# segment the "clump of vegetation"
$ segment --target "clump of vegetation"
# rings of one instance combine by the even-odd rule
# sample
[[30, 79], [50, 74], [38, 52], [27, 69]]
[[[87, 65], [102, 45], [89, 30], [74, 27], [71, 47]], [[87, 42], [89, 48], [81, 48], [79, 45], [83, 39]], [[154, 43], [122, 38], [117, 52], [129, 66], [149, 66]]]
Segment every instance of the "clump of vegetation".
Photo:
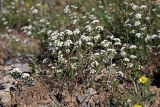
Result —
[[[15, 0], [6, 1], [4, 1], [4, 6], [1, 11], [0, 20], [0, 28], [10, 33], [13, 29], [17, 29], [30, 37], [34, 37], [40, 39], [42, 45], [43, 59], [41, 59], [40, 68], [43, 69], [43, 65], [47, 64], [50, 68], [48, 71], [46, 77], [51, 75], [60, 80], [73, 81], [79, 82], [80, 80], [84, 84], [98, 84], [98, 86], [103, 87], [103, 90], [107, 90], [111, 93], [110, 98], [112, 103], [127, 107], [131, 106], [136, 107], [142, 107], [142, 105], [148, 105], [152, 104], [152, 98], [153, 94], [150, 92], [150, 88], [152, 81], [153, 73], [149, 73], [147, 74], [143, 71], [148, 62], [150, 55], [159, 52], [160, 42], [160, 8], [159, 4], [153, 1], [141, 0], [143, 1], [131, 0], [95, 0], [94, 2], [89, 0], [74, 0], [65, 5], [63, 11], [56, 10], [50, 5], [46, 2], [23, 0], [25, 1]], [[124, 89], [122, 93], [119, 93], [118, 86], [126, 86], [130, 83], [130, 87]], [[39, 74], [41, 72], [35, 72]]]

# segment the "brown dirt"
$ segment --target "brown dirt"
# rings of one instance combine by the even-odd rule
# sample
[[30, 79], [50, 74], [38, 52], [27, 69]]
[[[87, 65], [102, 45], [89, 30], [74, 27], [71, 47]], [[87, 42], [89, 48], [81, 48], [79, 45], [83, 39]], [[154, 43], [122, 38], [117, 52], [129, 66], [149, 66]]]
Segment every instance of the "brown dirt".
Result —
[[43, 81], [36, 81], [34, 85], [32, 86], [20, 86], [23, 84], [18, 84], [18, 88], [14, 91], [11, 92], [12, 97], [11, 106], [17, 105], [17, 107], [38, 107], [44, 105], [46, 106], [47, 104], [49, 107], [49, 103], [51, 105], [53, 102], [49, 95], [48, 89], [47, 89], [46, 85], [41, 82]]

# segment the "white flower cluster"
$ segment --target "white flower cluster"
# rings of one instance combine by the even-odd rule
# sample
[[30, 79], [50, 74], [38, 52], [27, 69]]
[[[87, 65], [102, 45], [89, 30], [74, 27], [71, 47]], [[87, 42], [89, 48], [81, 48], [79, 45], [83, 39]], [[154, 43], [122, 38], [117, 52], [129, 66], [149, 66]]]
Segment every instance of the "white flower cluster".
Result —
[[[49, 35], [49, 39], [48, 48], [57, 59], [57, 60], [54, 67], [55, 71], [60, 72], [62, 72], [66, 70], [71, 67], [71, 69], [77, 71], [75, 70], [81, 69], [78, 67], [81, 67], [83, 63], [90, 62], [86, 64], [82, 70], [84, 72], [88, 71], [93, 74], [97, 72], [97, 67], [101, 67], [100, 66], [100, 63], [104, 64], [102, 66], [111, 61], [117, 53], [117, 49], [122, 46], [121, 39], [117, 38], [112, 35], [107, 35], [105, 38], [102, 32], [104, 29], [103, 25], [100, 24], [100, 20], [99, 20], [93, 15], [89, 13], [86, 13], [86, 16], [80, 17], [73, 16], [74, 13], [68, 12], [69, 5], [65, 9], [65, 13], [69, 13], [71, 17], [71, 21], [73, 19], [78, 21], [82, 21], [85, 19], [88, 19], [88, 22], [82, 22], [85, 24], [82, 26], [76, 25], [77, 27], [73, 29], [72, 30], [67, 28], [68, 29], [61, 28], [58, 30], [49, 30], [47, 34]], [[79, 60], [83, 58], [82, 62]]]
[[27, 25], [29, 26], [25, 26], [20, 29], [25, 33], [27, 34], [25, 35], [31, 36], [32, 35], [33, 27], [32, 25]]
[[38, 9], [37, 9], [33, 7], [30, 9], [32, 14], [37, 14], [38, 13]]
[[12, 74], [13, 73], [22, 73], [21, 69], [19, 68], [15, 68], [9, 72]]
[[[59, 30], [49, 30], [48, 29], [47, 34], [49, 37], [48, 48], [57, 59], [56, 63], [55, 63], [53, 68], [54, 68], [56, 72], [58, 72], [62, 73], [67, 70], [77, 70], [82, 66], [81, 64], [88, 62], [90, 62], [84, 65], [83, 66], [84, 69], [80, 69], [84, 72], [88, 71], [93, 74], [97, 72], [97, 68], [101, 66], [106, 66], [106, 64], [113, 65], [112, 60], [113, 59], [114, 59], [116, 55], [120, 55], [123, 57], [122, 60], [128, 67], [132, 67], [135, 65], [131, 62], [134, 62], [137, 58], [136, 53], [135, 55], [134, 50], [138, 48], [136, 45], [132, 45], [123, 43], [121, 39], [116, 37], [115, 36], [110, 34], [106, 35], [105, 35], [101, 32], [104, 32], [104, 28], [100, 21], [96, 16], [89, 13], [86, 13], [86, 15], [83, 15], [79, 14], [78, 16], [73, 12], [69, 9], [69, 6], [67, 6], [65, 11], [67, 11], [65, 13], [69, 14], [71, 20], [75, 20], [72, 22], [73, 21], [70, 22], [76, 26], [76, 27], [72, 29], [66, 28], [59, 28]], [[143, 17], [141, 13], [134, 13], [134, 22], [131, 27], [139, 27], [141, 24], [141, 18]], [[136, 32], [135, 35], [140, 38], [143, 34], [143, 33], [139, 32], [141, 33]], [[78, 23], [79, 21], [84, 24], [79, 26]], [[126, 23], [131, 23], [131, 22], [130, 18]], [[133, 6], [134, 9], [139, 8], [134, 5]], [[145, 25], [144, 27], [143, 31], [145, 29]], [[127, 52], [131, 52], [130, 54]], [[119, 51], [121, 52], [116, 52]]]
[[160, 39], [160, 33], [159, 35], [155, 34], [151, 35], [147, 35], [145, 39], [146, 42], [153, 40]]
[[21, 77], [22, 78], [26, 78], [30, 77], [30, 74], [29, 73], [21, 72], [23, 71], [19, 68], [15, 68], [11, 70], [10, 73], [11, 74], [17, 74], [18, 73]]

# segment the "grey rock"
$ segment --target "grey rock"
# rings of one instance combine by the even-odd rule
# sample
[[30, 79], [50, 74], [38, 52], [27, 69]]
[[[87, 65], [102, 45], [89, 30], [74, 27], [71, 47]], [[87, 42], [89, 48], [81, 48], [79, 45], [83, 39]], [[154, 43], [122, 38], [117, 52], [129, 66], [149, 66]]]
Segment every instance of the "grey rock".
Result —
[[85, 94], [78, 96], [77, 95], [77, 99], [80, 103], [80, 107], [94, 107], [95, 106], [95, 102], [93, 98], [94, 98], [94, 97], [97, 93], [97, 91], [92, 88], [89, 88], [85, 93]]
[[91, 104], [94, 104], [95, 103], [92, 97], [91, 97], [88, 102]]
[[92, 89], [94, 88], [89, 88], [85, 93], [89, 95], [95, 95], [97, 93], [96, 90]]
[[83, 94], [85, 95], [77, 96], [77, 100], [81, 103], [86, 99], [88, 95], [87, 94]]
[[9, 73], [9, 71], [13, 68], [10, 66], [5, 66], [4, 69], [5, 71], [5, 75]]
[[28, 63], [24, 63], [26, 64], [17, 64], [11, 65], [16, 68], [20, 68], [23, 73], [26, 72], [32, 73], [30, 72], [32, 72], [32, 68], [30, 67]]
[[3, 91], [8, 91], [9, 92], [11, 87], [15, 87], [9, 83], [5, 84], [4, 83], [5, 90]]
[[91, 97], [92, 96], [88, 95], [85, 100], [85, 102], [87, 102], [88, 103], [91, 98]]
[[80, 107], [89, 107], [86, 102], [83, 102]]
[[11, 83], [11, 84], [16, 81], [11, 75], [6, 75], [3, 79], [3, 83]]
[[11, 105], [11, 96], [10, 92], [5, 92], [7, 91], [0, 90], [0, 91], [1, 105], [2, 103], [4, 107], [9, 106], [10, 107]]

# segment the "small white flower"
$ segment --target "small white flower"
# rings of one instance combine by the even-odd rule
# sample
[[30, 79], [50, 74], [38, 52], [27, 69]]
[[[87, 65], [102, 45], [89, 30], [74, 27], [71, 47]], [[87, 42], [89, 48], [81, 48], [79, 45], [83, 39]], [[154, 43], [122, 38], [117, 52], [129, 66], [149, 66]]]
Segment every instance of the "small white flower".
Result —
[[60, 69], [55, 71], [58, 73], [62, 73], [62, 70]]
[[48, 25], [50, 25], [50, 22], [45, 23]]
[[115, 53], [116, 54], [117, 53], [115, 49], [112, 49], [111, 48], [107, 49], [108, 52]]
[[101, 8], [101, 9], [105, 7], [101, 5], [101, 6], [98, 7]]
[[157, 17], [160, 17], [160, 15], [157, 14]]
[[146, 30], [148, 28], [146, 27], [142, 27], [141, 30]]
[[100, 55], [100, 53], [96, 53], [93, 55], [98, 56]]
[[33, 34], [31, 33], [33, 32], [29, 31], [25, 34], [29, 36]]
[[44, 28], [40, 30], [39, 33], [43, 33], [46, 32], [46, 28]]
[[148, 20], [151, 18], [147, 17], [144, 19]]
[[71, 5], [72, 8], [77, 9], [78, 7], [74, 5]]
[[134, 26], [139, 26], [141, 24], [140, 21], [136, 21], [134, 24]]
[[71, 22], [75, 25], [78, 21], [78, 19], [75, 19]]
[[123, 47], [121, 47], [121, 51], [124, 51], [125, 47], [126, 48], [123, 44]]
[[136, 35], [139, 39], [141, 37], [141, 33], [136, 33]]
[[127, 103], [131, 103], [132, 101], [133, 100], [129, 99], [128, 98]]
[[97, 72], [96, 71], [95, 69], [91, 69], [90, 72], [91, 73], [93, 74]]
[[37, 3], [36, 6], [39, 7], [43, 5], [41, 3]]
[[151, 39], [151, 36], [149, 35], [147, 35], [145, 39], [146, 42]]
[[2, 21], [5, 21], [6, 19], [7, 18], [2, 18]]
[[9, 72], [12, 73], [17, 73], [15, 72], [19, 73], [23, 73], [22, 72], [20, 68], [14, 68], [14, 69]]
[[139, 64], [138, 69], [143, 69], [144, 68], [141, 64], [140, 66]]
[[81, 37], [82, 40], [85, 41], [89, 41], [93, 38], [90, 36], [85, 36], [84, 33]]
[[61, 33], [58, 33], [61, 38], [65, 33], [63, 32], [59, 32]]
[[126, 56], [127, 54], [127, 53], [123, 51], [120, 53], [122, 56]]
[[102, 31], [103, 31], [104, 27], [102, 26], [96, 26], [96, 29]]
[[32, 12], [34, 14], [38, 13], [38, 9], [33, 9]]
[[42, 18], [44, 19], [40, 19], [40, 23], [44, 23], [46, 19]]
[[139, 7], [138, 6], [132, 3], [131, 6], [132, 4], [132, 9], [135, 10]]
[[68, 35], [72, 35], [74, 33], [70, 30], [65, 30], [66, 34]]
[[121, 46], [122, 45], [121, 42], [115, 42], [114, 44], [117, 46]]
[[114, 63], [110, 65], [113, 67], [115, 67], [117, 65]]
[[23, 73], [21, 77], [24, 78], [30, 77], [30, 74], [28, 73]]
[[148, 7], [145, 5], [141, 5], [140, 8], [142, 9], [146, 9]]
[[52, 32], [52, 30], [48, 30], [47, 33], [49, 36]]
[[75, 35], [80, 33], [80, 31], [77, 27], [73, 32], [74, 36]]
[[126, 5], [128, 5], [130, 4], [126, 1], [122, 2]]
[[156, 11], [158, 9], [152, 9], [152, 11]]
[[30, 24], [27, 28], [30, 30], [31, 30], [33, 26], [31, 25]]
[[8, 21], [3, 22], [4, 25], [7, 25], [8, 23]]
[[131, 69], [134, 65], [133, 63], [129, 63], [128, 65]]
[[75, 45], [81, 46], [82, 45], [82, 41], [80, 40], [76, 42]]
[[135, 30], [132, 30], [131, 33], [135, 33]]
[[143, 16], [139, 13], [138, 13], [134, 16], [138, 19], [139, 19]]
[[96, 35], [94, 38], [95, 40], [99, 40], [100, 36], [100, 34]]
[[124, 77], [124, 73], [121, 71], [119, 71], [118, 74], [119, 74], [123, 77]]
[[[98, 61], [95, 61], [91, 63], [91, 67], [97, 67], [99, 65]], [[93, 55], [93, 57], [94, 57], [94, 56]]]
[[55, 43], [58, 47], [62, 47], [63, 46], [63, 42], [62, 42], [58, 40], [56, 40]]
[[[96, 16], [92, 15], [89, 15], [89, 18], [93, 20], [96, 20]], [[90, 14], [89, 12], [88, 14]]]
[[112, 41], [114, 38], [113, 34], [112, 36], [107, 37], [110, 38]]
[[64, 12], [65, 13], [71, 13], [70, 6], [68, 4], [66, 7], [65, 5]]
[[138, 47], [136, 45], [132, 45], [128, 48], [132, 49], [136, 49]]
[[64, 57], [62, 56], [64, 55], [58, 55], [58, 61], [61, 62], [65, 62], [66, 61]]
[[70, 49], [66, 49], [66, 53], [70, 53]]
[[92, 29], [93, 28], [89, 25], [88, 25], [85, 27], [88, 32], [90, 32]]
[[136, 59], [138, 57], [134, 55], [130, 55], [131, 60], [132, 59]]
[[27, 26], [24, 26], [20, 29], [22, 30], [26, 30], [27, 28]]
[[99, 20], [94, 20], [93, 19], [92, 24], [99, 23]]
[[95, 45], [91, 42], [87, 42], [87, 43], [89, 46], [93, 46]]
[[122, 41], [118, 38], [114, 38], [113, 40], [117, 42], [121, 42]]
[[92, 11], [95, 11], [95, 8], [92, 8]]
[[154, 34], [151, 36], [151, 39], [154, 39], [158, 37], [158, 35]]
[[31, 19], [30, 18], [26, 21], [31, 22]]
[[123, 61], [127, 62], [131, 61], [127, 58], [124, 58]]
[[58, 34], [56, 35], [55, 36], [52, 32], [50, 39], [51, 40], [56, 40], [58, 38]]
[[70, 40], [66, 40], [66, 42], [64, 42], [64, 46], [66, 46], [70, 47], [70, 46], [73, 42]]
[[72, 69], [77, 69], [77, 63], [72, 63], [71, 66]]
[[48, 60], [48, 58], [45, 58], [42, 62], [42, 63], [46, 63]]
[[12, 32], [12, 29], [8, 29], [8, 32]]
[[103, 40], [100, 44], [105, 47], [110, 47], [108, 46], [112, 45], [112, 43], [106, 40]]
[[130, 15], [130, 16], [134, 14], [134, 12], [132, 12], [128, 14]]

